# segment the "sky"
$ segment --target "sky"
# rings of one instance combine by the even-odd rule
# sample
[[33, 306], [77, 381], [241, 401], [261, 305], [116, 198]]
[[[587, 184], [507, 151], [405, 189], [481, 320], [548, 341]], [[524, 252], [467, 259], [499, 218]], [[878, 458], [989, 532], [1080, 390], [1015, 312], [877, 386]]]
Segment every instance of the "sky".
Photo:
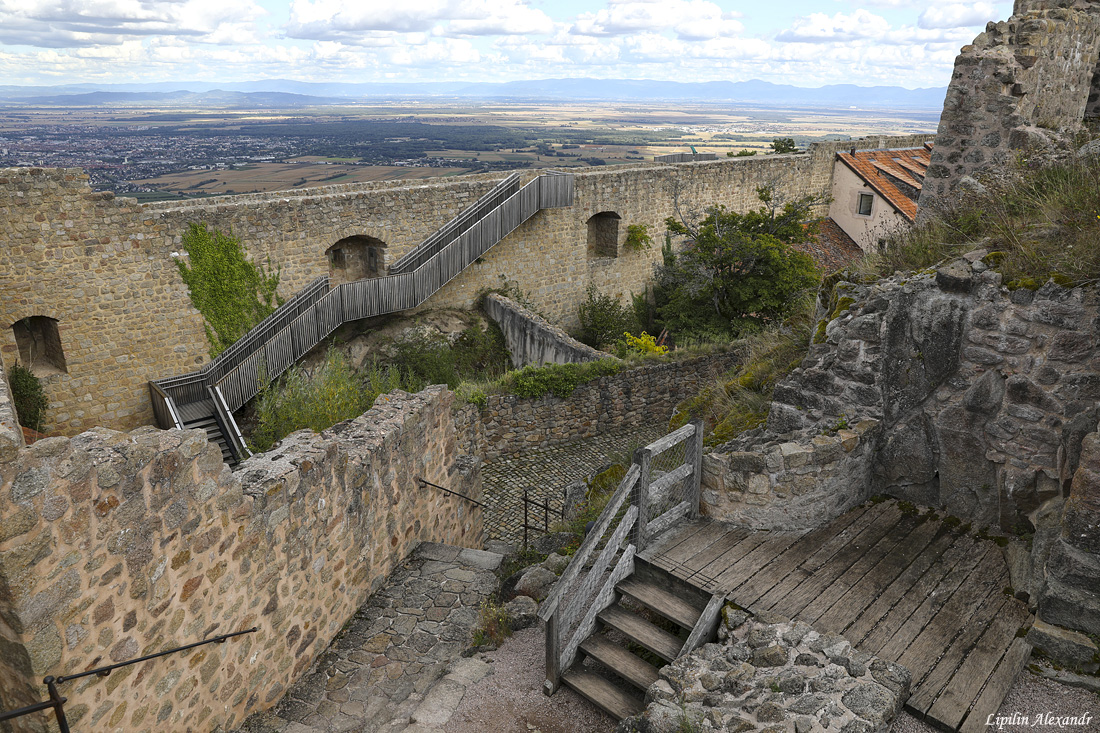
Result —
[[467, 0], [0, 0], [0, 85], [280, 79], [335, 82], [504, 81], [571, 77], [706, 81], [745, 81], [753, 79], [810, 87], [840, 83], [940, 88], [948, 83], [955, 55], [990, 21], [1009, 17], [1012, 1], [916, 2], [909, 0]]

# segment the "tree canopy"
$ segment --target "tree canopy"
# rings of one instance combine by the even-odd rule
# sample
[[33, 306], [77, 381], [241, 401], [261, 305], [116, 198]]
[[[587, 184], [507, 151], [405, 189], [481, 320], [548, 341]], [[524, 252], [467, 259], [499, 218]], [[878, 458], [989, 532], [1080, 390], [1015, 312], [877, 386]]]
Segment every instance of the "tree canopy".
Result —
[[760, 187], [757, 192], [764, 206], [746, 213], [733, 213], [720, 206], [707, 208], [705, 217], [697, 224], [668, 218], [668, 232], [686, 237], [685, 247], [674, 253], [669, 237], [663, 249], [663, 263], [657, 266], [655, 274], [657, 316], [662, 325], [677, 334], [699, 337], [734, 337], [757, 330], [769, 321], [786, 315], [800, 293], [818, 284], [819, 276], [813, 259], [789, 245], [810, 240], [815, 232], [805, 225], [813, 200], [806, 199], [779, 205], [768, 187]]

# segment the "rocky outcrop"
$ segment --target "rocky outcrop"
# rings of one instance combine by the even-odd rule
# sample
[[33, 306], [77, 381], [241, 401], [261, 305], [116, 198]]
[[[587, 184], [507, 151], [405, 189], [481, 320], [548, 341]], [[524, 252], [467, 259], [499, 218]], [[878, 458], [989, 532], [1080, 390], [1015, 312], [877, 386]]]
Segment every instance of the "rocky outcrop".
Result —
[[988, 24], [985, 31], [959, 53], [947, 93], [932, 156], [919, 201], [918, 221], [937, 208], [952, 205], [954, 188], [972, 176], [1004, 169], [1017, 155], [1049, 150], [1067, 134], [1080, 130], [1084, 119], [1100, 113], [1100, 91], [1097, 87], [1097, 72], [1100, 55], [1100, 10], [1095, 3], [1070, 0], [1017, 0], [1012, 16], [1006, 21]]
[[848, 641], [835, 634], [821, 634], [803, 622], [752, 618], [746, 613], [727, 606], [719, 632], [723, 644], [708, 644], [660, 669], [660, 679], [648, 689], [645, 712], [621, 722], [616, 733], [675, 733], [679, 731], [856, 731], [885, 733], [910, 694], [911, 676], [906, 668], [854, 650]]
[[[839, 282], [822, 299], [817, 337], [806, 359], [776, 389], [767, 427], [743, 435], [706, 458], [703, 497], [708, 512], [724, 519], [777, 528], [821, 523], [873, 494], [883, 493], [929, 506], [1009, 536], [1005, 550], [1015, 592], [1025, 593], [1043, 621], [1078, 631], [1100, 634], [1100, 435], [1097, 430], [1100, 395], [1100, 296], [1095, 287], [1067, 289], [1050, 282], [1036, 290], [1007, 290], [978, 251], [934, 270], [892, 277], [870, 284]], [[832, 464], [818, 458], [819, 454], [834, 456]]]

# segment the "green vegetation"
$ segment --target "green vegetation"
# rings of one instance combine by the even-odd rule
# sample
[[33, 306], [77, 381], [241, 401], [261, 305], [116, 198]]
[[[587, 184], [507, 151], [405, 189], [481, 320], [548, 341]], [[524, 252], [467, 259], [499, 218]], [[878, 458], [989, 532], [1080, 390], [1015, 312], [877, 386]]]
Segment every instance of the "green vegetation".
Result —
[[635, 251], [639, 251], [650, 248], [652, 244], [652, 239], [649, 233], [648, 226], [644, 224], [632, 224], [627, 226], [627, 234], [624, 242], [624, 246], [629, 249]]
[[508, 614], [496, 603], [489, 599], [484, 599], [479, 608], [479, 623], [473, 634], [472, 644], [476, 647], [487, 646], [498, 647], [504, 640], [512, 635], [512, 631]]
[[559, 364], [549, 364], [537, 367], [530, 365], [506, 375], [503, 381], [505, 385], [510, 384], [512, 393], [520, 397], [539, 397], [549, 394], [562, 398], [569, 397], [578, 385], [601, 377], [616, 374], [624, 368], [623, 362], [616, 359], [608, 358], [591, 362]]
[[365, 375], [356, 375], [342, 353], [336, 349], [330, 349], [321, 365], [310, 372], [300, 365], [293, 366], [281, 378], [264, 389], [256, 399], [256, 414], [257, 424], [249, 440], [254, 451], [261, 452], [270, 449], [274, 444], [294, 431], [307, 428], [319, 432], [341, 421], [357, 417], [371, 407], [378, 395], [400, 388], [407, 382], [396, 368], [373, 368]]
[[1100, 165], [1084, 160], [1073, 160], [1034, 170], [1018, 167], [1006, 181], [988, 182], [986, 192], [968, 194], [949, 209], [920, 226], [885, 237], [880, 253], [866, 259], [864, 269], [872, 276], [924, 269], [980, 247], [990, 251], [984, 263], [1002, 273], [1006, 287], [1035, 289], [1050, 280], [1068, 287], [1100, 280], [1100, 249], [1095, 243], [1100, 237]]
[[808, 349], [814, 309], [813, 298], [804, 297], [784, 322], [773, 322], [762, 331], [745, 337], [739, 344], [745, 357], [740, 365], [703, 388], [699, 394], [680, 403], [670, 422], [670, 429], [679, 428], [693, 418], [703, 418], [707, 427], [707, 445], [719, 445], [733, 439], [743, 432], [760, 426], [766, 421], [775, 385], [800, 363]]
[[729, 151], [726, 153], [727, 157], [747, 157], [754, 156], [758, 153], [755, 150], [743, 149], [737, 152]]
[[795, 142], [792, 138], [774, 138], [771, 144], [774, 153], [779, 154], [793, 153], [798, 152], [798, 148]]
[[204, 318], [204, 327], [211, 346], [210, 355], [214, 358], [263, 320], [283, 302], [276, 292], [280, 277], [279, 271], [272, 272], [262, 265], [258, 266], [247, 259], [239, 239], [215, 230], [209, 232], [203, 224], [191, 224], [183, 236], [183, 247], [188, 254], [190, 265], [181, 261], [176, 262], [182, 277], [189, 289], [192, 303]]
[[463, 330], [452, 343], [445, 336], [431, 337], [427, 336], [399, 341], [395, 344], [397, 353], [393, 363], [400, 371], [404, 379], [405, 389], [414, 392], [430, 384], [445, 384], [453, 390], [464, 381], [480, 379], [492, 379], [504, 375], [512, 366], [503, 335], [497, 325], [490, 321], [485, 329], [477, 325], [473, 325]]
[[815, 233], [804, 225], [814, 202], [809, 198], [780, 205], [769, 188], [760, 186], [757, 191], [763, 207], [743, 214], [729, 212], [723, 207], [710, 207], [702, 223], [694, 224], [669, 218], [666, 222], [670, 232], [688, 237], [689, 244], [680, 252], [674, 253], [669, 239], [662, 249], [663, 263], [656, 268], [656, 320], [678, 337], [724, 337], [729, 339], [755, 332], [790, 313], [803, 294], [818, 284], [819, 277], [812, 258], [788, 245], [808, 241]]
[[593, 285], [589, 285], [586, 292], [586, 300], [578, 307], [578, 315], [581, 325], [581, 330], [577, 337], [580, 341], [594, 348], [600, 348], [612, 344], [621, 338], [624, 332], [637, 330], [637, 322], [633, 309], [622, 306], [617, 298], [602, 293]]
[[8, 370], [8, 381], [20, 425], [41, 432], [45, 414], [49, 404], [47, 397], [40, 381], [30, 370], [17, 363]]

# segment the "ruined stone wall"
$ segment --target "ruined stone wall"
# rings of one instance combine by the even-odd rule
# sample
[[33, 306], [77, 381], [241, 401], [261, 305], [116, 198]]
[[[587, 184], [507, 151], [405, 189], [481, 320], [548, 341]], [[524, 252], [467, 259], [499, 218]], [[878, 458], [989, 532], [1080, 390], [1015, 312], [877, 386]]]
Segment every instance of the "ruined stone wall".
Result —
[[387, 575], [422, 540], [477, 547], [483, 542], [479, 508], [417, 482], [419, 477], [480, 499], [478, 463], [457, 456], [451, 392], [436, 386], [413, 396], [398, 392], [381, 398], [373, 409], [318, 435], [305, 430], [287, 437], [275, 450], [248, 460], [232, 473], [201, 431], [163, 431], [144, 427], [127, 434], [99, 428], [72, 438], [48, 438], [0, 459], [0, 629], [2, 698], [19, 691], [7, 668], [13, 666], [41, 700], [41, 677], [74, 672], [253, 626], [260, 631], [228, 641], [63, 685], [69, 717], [80, 731], [233, 730], [249, 713], [273, 705]]
[[[709, 512], [727, 520], [755, 522], [756, 526], [799, 526], [789, 518], [803, 516], [810, 505], [804, 497], [820, 497], [818, 524], [879, 492], [942, 510], [974, 525], [1030, 541], [1011, 541], [1005, 549], [1015, 590], [1026, 593], [1044, 621], [1100, 634], [1100, 545], [1100, 479], [1097, 424], [1100, 417], [1100, 294], [1095, 287], [1068, 289], [1049, 283], [1036, 290], [1007, 291], [977, 251], [928, 273], [900, 275], [870, 284], [839, 283], [822, 304], [820, 338], [801, 365], [776, 387], [766, 428], [748, 433], [707, 457], [703, 496]], [[792, 460], [820, 467], [799, 495], [799, 472]]]
[[487, 316], [495, 321], [502, 331], [514, 366], [518, 369], [528, 365], [560, 364], [592, 361], [611, 357], [607, 353], [599, 351], [572, 338], [560, 328], [554, 326], [538, 315], [512, 300], [496, 293], [491, 293], [484, 299], [483, 308]]
[[539, 398], [522, 398], [511, 395], [489, 395], [485, 408], [468, 405], [454, 418], [463, 437], [462, 452], [479, 456], [486, 460], [515, 455], [527, 450], [545, 448], [565, 441], [594, 437], [608, 431], [633, 427], [666, 426], [678, 402], [697, 393], [707, 380], [732, 368], [737, 358], [733, 353], [721, 353], [676, 362], [656, 363], [606, 376], [578, 386], [567, 399], [549, 395]]
[[[198, 222], [239, 236], [250, 255], [281, 270], [281, 294], [290, 295], [315, 278], [331, 272], [325, 251], [340, 239], [358, 234], [384, 242], [384, 262], [392, 263], [490, 189], [502, 176], [489, 174], [455, 179], [341, 185], [308, 190], [139, 205], [133, 200], [92, 192], [79, 169], [0, 169], [0, 289], [0, 358], [7, 367], [18, 357], [12, 323], [35, 314], [57, 319], [68, 372], [43, 377], [52, 408], [47, 412], [47, 432], [71, 435], [97, 425], [126, 430], [153, 421], [147, 381], [190, 371], [209, 360], [202, 319], [192, 305], [175, 263], [187, 225]], [[528, 293], [538, 310], [560, 325], [572, 328], [589, 284], [620, 297], [644, 290], [658, 259], [665, 218], [686, 211], [717, 204], [741, 211], [757, 206], [756, 187], [770, 183], [786, 197], [828, 194], [836, 150], [845, 147], [895, 147], [920, 144], [921, 135], [814, 145], [809, 153], [678, 164], [642, 164], [585, 169], [575, 174], [576, 196], [573, 207], [540, 211], [430, 299], [424, 308], [471, 307], [480, 291], [512, 281]], [[620, 216], [615, 256], [592, 256], [587, 247], [588, 219], [604, 211]], [[624, 248], [627, 227], [632, 224], [648, 225], [655, 246], [639, 252]]]
[[1075, 131], [1080, 129], [1095, 85], [1100, 53], [1100, 8], [1094, 3], [1046, 0], [1035, 2], [1018, 2], [1009, 20], [988, 24], [986, 30], [960, 52], [956, 60], [920, 201], [920, 218], [927, 216], [937, 206], [951, 205], [951, 190], [964, 177], [1003, 167], [1011, 163], [1018, 152], [1034, 147], [1045, 148], [1051, 144], [1051, 131]]

